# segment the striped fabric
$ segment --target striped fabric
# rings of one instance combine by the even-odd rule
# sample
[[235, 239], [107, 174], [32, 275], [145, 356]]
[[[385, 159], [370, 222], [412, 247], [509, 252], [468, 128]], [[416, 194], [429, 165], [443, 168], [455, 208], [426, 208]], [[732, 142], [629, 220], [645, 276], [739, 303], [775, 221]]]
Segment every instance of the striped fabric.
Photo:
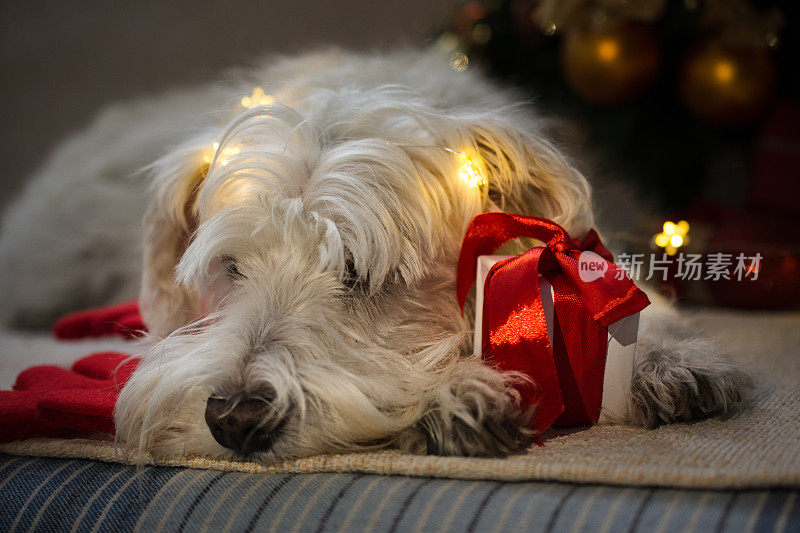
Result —
[[0, 456], [0, 530], [5, 531], [269, 531], [499, 531], [640, 531], [652, 532], [691, 531], [800, 531], [800, 491], [792, 490], [697, 491], [537, 482], [516, 483], [368, 475], [355, 473], [281, 474], [259, 474], [163, 467], [135, 467], [91, 461]]

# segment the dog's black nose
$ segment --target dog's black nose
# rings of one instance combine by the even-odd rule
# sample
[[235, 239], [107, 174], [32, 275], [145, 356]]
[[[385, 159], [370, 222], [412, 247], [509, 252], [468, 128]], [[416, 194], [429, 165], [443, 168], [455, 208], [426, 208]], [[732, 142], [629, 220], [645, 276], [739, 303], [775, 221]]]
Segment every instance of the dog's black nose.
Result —
[[284, 420], [276, 418], [276, 413], [271, 403], [263, 399], [233, 398], [224, 398], [212, 395], [208, 400], [205, 412], [205, 420], [215, 440], [223, 446], [243, 454], [268, 450], [272, 446], [284, 424]]

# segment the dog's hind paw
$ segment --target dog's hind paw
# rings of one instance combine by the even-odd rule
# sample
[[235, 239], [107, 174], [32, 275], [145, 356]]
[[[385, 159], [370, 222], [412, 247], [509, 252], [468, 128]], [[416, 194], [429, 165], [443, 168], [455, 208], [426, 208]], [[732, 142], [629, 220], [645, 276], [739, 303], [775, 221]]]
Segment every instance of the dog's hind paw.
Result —
[[721, 355], [713, 344], [701, 339], [686, 339], [670, 345], [646, 342], [639, 343], [630, 399], [630, 415], [632, 424], [652, 428], [668, 423], [703, 419], [711, 416], [729, 414], [744, 400], [746, 392], [752, 385], [750, 378], [725, 357]]

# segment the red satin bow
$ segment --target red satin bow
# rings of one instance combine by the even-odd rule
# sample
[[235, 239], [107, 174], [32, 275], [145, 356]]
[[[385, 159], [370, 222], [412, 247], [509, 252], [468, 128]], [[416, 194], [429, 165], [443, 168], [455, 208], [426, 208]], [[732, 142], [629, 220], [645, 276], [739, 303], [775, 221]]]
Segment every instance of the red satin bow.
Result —
[[[536, 406], [532, 428], [540, 433], [552, 425], [569, 426], [596, 423], [600, 413], [607, 344], [607, 326], [640, 311], [650, 303], [647, 297], [630, 279], [624, 271], [612, 263], [613, 256], [601, 243], [593, 229], [580, 241], [573, 241], [562, 227], [548, 219], [504, 213], [485, 213], [475, 217], [468, 227], [460, 253], [457, 278], [457, 296], [462, 310], [476, 275], [476, 263], [479, 256], [491, 254], [504, 243], [519, 236], [540, 240], [546, 245], [533, 248], [521, 255], [500, 261], [489, 270], [484, 289], [483, 325], [483, 353], [500, 371], [519, 371], [533, 379], [535, 386], [518, 386], [524, 404]], [[579, 257], [582, 251], [590, 251], [606, 262], [605, 271], [598, 280], [582, 281], [580, 273]], [[540, 274], [553, 285], [555, 312], [552, 345], [549, 338], [539, 287]]]

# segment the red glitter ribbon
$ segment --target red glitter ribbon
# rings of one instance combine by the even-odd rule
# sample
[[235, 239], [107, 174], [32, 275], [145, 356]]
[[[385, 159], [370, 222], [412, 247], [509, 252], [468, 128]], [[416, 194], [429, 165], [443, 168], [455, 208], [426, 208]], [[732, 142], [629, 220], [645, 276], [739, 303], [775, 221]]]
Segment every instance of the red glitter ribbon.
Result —
[[[573, 241], [562, 227], [548, 219], [504, 213], [485, 213], [475, 217], [467, 228], [458, 263], [457, 296], [462, 309], [475, 278], [478, 256], [491, 254], [504, 243], [518, 237], [532, 238], [545, 243], [518, 256], [502, 260], [491, 267], [485, 282], [482, 326], [483, 354], [499, 370], [520, 372], [533, 379], [533, 385], [518, 385], [524, 406], [535, 406], [533, 427], [539, 434], [553, 425], [564, 426], [595, 424], [600, 414], [607, 345], [607, 327], [617, 321], [644, 309], [650, 302], [621, 268], [612, 263], [613, 256], [602, 244], [596, 232], [592, 230], [580, 241]], [[549, 337], [539, 286], [540, 274], [553, 286], [555, 308], [552, 346]], [[600, 277], [591, 281], [581, 280], [579, 258], [582, 251], [594, 252], [594, 259], [608, 263]]]

